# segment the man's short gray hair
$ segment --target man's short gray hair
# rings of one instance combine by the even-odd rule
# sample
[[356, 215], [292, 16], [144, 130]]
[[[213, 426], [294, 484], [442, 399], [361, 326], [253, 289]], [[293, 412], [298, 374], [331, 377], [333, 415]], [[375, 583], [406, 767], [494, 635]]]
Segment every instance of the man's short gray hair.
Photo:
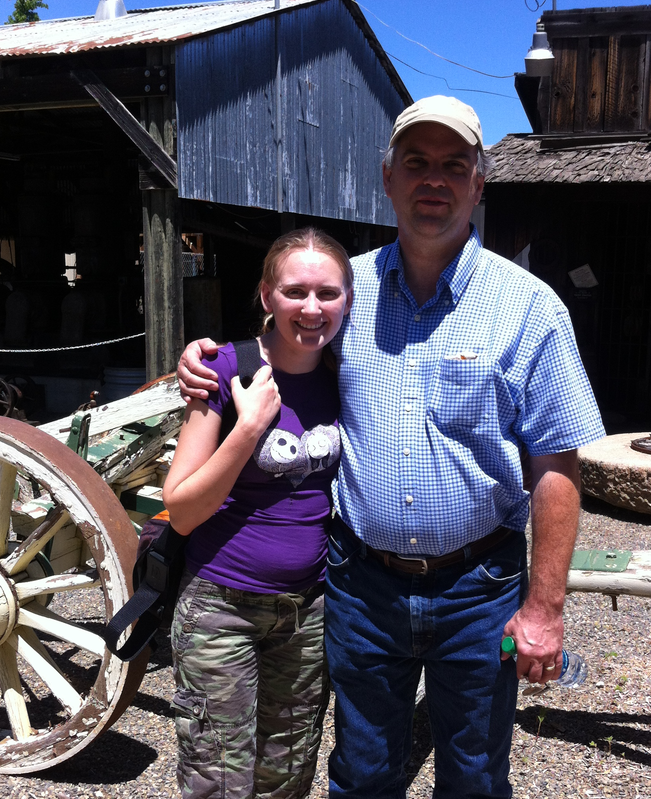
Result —
[[[477, 157], [477, 174], [480, 176], [487, 177], [495, 166], [495, 161], [494, 157], [478, 148]], [[395, 153], [395, 145], [385, 151], [382, 162], [385, 167], [390, 170], [393, 166], [393, 161]]]

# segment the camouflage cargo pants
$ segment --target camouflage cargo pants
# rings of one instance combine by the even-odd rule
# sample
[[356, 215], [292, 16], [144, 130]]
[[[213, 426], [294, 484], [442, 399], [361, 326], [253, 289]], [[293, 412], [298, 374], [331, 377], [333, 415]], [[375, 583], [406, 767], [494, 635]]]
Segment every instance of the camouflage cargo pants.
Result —
[[324, 718], [329, 696], [329, 683], [323, 648], [323, 584], [297, 594], [255, 594], [217, 585], [185, 572], [172, 628], [172, 641], [176, 690], [172, 705], [175, 711], [179, 750], [178, 779], [183, 799], [270, 797], [277, 799], [300, 799], [308, 794], [314, 774]]

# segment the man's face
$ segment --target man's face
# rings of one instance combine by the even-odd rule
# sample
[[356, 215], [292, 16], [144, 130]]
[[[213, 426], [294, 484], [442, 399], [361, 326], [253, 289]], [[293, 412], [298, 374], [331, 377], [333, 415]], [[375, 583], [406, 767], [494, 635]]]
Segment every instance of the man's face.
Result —
[[384, 188], [394, 207], [398, 220], [399, 233], [415, 236], [440, 237], [447, 242], [463, 244], [468, 236], [468, 225], [473, 208], [479, 203], [485, 179], [477, 175], [477, 146], [470, 145], [451, 129], [437, 123], [423, 122], [409, 127], [396, 143], [392, 169], [383, 168]]

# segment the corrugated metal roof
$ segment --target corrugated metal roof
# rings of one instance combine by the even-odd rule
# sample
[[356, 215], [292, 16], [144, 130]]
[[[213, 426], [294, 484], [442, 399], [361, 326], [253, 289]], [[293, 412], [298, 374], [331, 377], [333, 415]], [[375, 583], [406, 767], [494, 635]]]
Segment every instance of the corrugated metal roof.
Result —
[[[223, 2], [176, 6], [129, 12], [127, 16], [105, 21], [95, 21], [93, 17], [81, 17], [21, 24], [0, 26], [0, 57], [28, 55], [75, 53], [100, 48], [148, 44], [181, 40], [238, 24], [274, 13], [275, 0], [227, 0]], [[308, 5], [316, 0], [281, 0], [280, 11]]]

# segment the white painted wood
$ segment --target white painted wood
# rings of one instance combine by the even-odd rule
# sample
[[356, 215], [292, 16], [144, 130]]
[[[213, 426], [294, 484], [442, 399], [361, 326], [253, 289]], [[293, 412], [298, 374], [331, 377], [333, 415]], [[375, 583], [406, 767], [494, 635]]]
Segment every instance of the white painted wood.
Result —
[[634, 551], [625, 572], [618, 573], [598, 571], [569, 570], [566, 589], [569, 594], [574, 591], [615, 595], [627, 595], [643, 597], [651, 597], [651, 551]]
[[96, 587], [101, 584], [96, 572], [90, 573], [82, 574], [57, 574], [40, 579], [17, 584], [15, 588], [18, 599], [22, 602], [31, 597], [59, 592], [71, 591]]
[[31, 728], [25, 700], [22, 692], [16, 658], [16, 654], [13, 648], [6, 643], [0, 646], [0, 686], [5, 704], [6, 710], [14, 739], [21, 741], [28, 739], [31, 734]]
[[74, 623], [70, 622], [34, 601], [27, 606], [19, 609], [17, 620], [18, 624], [37, 629], [102, 657], [105, 650], [105, 643], [100, 636]]
[[61, 507], [53, 515], [50, 519], [46, 519], [25, 541], [21, 542], [12, 553], [0, 560], [0, 563], [6, 574], [12, 575], [24, 570], [37, 554], [57, 532], [62, 527], [70, 521], [70, 517], [67, 511]]
[[[177, 382], [163, 382], [156, 384], [142, 393], [130, 396], [98, 407], [90, 410], [91, 420], [89, 433], [91, 437], [148, 417], [185, 408], [185, 404], [181, 398]], [[43, 430], [64, 443], [67, 439], [70, 431], [73, 415], [42, 425], [39, 429]]]
[[16, 467], [5, 462], [0, 464], [0, 557], [7, 553], [7, 543], [10, 526], [12, 505], [17, 471]]
[[77, 712], [83, 705], [83, 698], [66, 679], [32, 629], [23, 627], [17, 629], [15, 633], [10, 636], [8, 643], [32, 668], [59, 701], [71, 714]]

